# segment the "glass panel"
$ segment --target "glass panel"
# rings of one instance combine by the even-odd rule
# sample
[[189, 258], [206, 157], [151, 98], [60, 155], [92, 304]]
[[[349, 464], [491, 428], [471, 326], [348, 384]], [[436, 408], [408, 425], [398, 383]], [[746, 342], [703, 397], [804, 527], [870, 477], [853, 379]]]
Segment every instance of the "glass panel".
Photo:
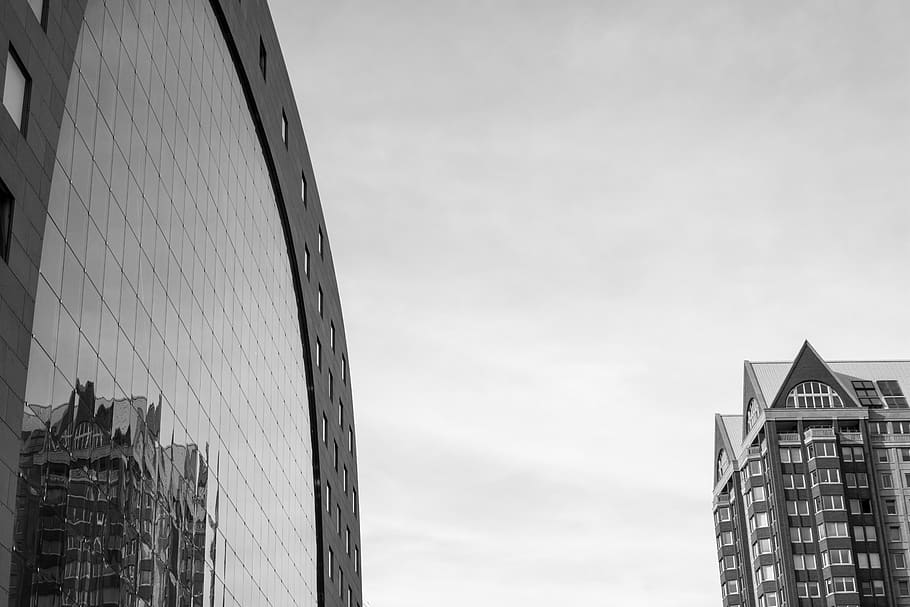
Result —
[[28, 76], [11, 49], [7, 55], [5, 82], [3, 94], [3, 103], [15, 123], [20, 129], [24, 129], [24, 124], [29, 83]]
[[[309, 419], [303, 354], [295, 297], [282, 227], [263, 154], [233, 63], [208, 0], [151, 0], [147, 3], [89, 0], [66, 103], [68, 119], [63, 120], [58, 158], [51, 215], [47, 223], [26, 392], [17, 496], [16, 551], [8, 581], [14, 605], [69, 605], [200, 606], [203, 600], [242, 605], [316, 605], [315, 522]], [[103, 117], [95, 100], [103, 86], [117, 88], [106, 92]], [[25, 90], [21, 78], [3, 93]]]

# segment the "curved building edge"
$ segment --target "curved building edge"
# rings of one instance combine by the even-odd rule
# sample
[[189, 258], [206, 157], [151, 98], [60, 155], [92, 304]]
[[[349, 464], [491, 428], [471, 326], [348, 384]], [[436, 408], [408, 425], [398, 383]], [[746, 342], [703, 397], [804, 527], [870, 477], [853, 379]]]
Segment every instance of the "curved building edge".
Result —
[[[317, 553], [317, 589], [319, 605], [362, 605], [359, 515], [355, 436], [347, 350], [339, 294], [332, 264], [328, 236], [299, 114], [269, 9], [265, 1], [209, 0], [233, 59], [261, 145], [275, 193], [287, 243], [298, 307], [305, 358], [312, 440]], [[12, 519], [16, 480], [16, 464], [43, 234], [57, 143], [69, 79], [87, 0], [58, 3], [45, 0], [42, 21], [35, 18], [31, 7], [42, 0], [12, 0], [0, 6], [0, 50], [14, 49], [31, 80], [27, 128], [21, 130], [0, 110], [0, 180], [15, 200], [8, 263], [0, 262], [0, 506], [0, 571], [9, 571]], [[0, 572], [0, 599], [5, 598], [7, 579]]]

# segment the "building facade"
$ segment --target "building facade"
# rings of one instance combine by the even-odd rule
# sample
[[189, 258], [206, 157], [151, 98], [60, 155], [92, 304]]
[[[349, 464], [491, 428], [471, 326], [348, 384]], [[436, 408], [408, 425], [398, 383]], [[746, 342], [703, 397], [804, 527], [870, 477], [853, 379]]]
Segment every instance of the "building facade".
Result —
[[298, 112], [266, 0], [6, 0], [0, 4], [0, 401], [0, 603], [18, 606], [361, 606], [358, 478], [348, 359], [339, 297], [322, 209]]
[[723, 604], [755, 607], [842, 606], [887, 607], [910, 605], [910, 410], [905, 394], [910, 388], [910, 361], [826, 361], [806, 342], [793, 362], [745, 362], [743, 407], [741, 415], [717, 415], [715, 422], [714, 477], [714, 517]]

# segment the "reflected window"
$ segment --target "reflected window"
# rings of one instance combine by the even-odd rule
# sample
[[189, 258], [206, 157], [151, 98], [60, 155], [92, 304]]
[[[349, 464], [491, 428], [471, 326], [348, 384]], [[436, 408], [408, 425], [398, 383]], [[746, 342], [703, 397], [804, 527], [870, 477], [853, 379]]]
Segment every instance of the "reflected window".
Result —
[[3, 104], [13, 121], [22, 133], [26, 134], [28, 108], [31, 84], [31, 80], [15, 50], [10, 46], [8, 51], [3, 96]]

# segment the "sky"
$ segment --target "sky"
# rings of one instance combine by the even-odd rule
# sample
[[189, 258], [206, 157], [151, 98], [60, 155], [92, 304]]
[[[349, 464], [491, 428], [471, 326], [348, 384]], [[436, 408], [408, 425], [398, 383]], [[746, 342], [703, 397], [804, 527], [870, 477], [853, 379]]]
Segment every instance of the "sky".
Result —
[[342, 298], [357, 425], [364, 594], [368, 607], [604, 605], [701, 607], [721, 602], [711, 506], [714, 414], [742, 412], [742, 360], [792, 360], [805, 338], [828, 360], [909, 358], [910, 235], [910, 5], [902, 0], [738, 1], [335, 0], [331, 2], [270, 0], [314, 163]]

